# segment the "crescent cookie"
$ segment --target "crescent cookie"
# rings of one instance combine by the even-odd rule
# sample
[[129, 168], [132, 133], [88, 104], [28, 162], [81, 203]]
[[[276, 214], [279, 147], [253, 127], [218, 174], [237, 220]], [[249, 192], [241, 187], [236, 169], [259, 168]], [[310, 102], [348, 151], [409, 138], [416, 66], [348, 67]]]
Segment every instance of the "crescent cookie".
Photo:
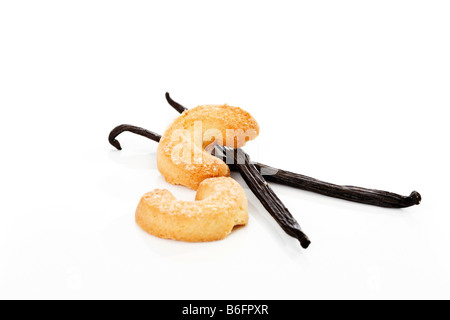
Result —
[[205, 151], [207, 147], [217, 143], [221, 145], [233, 148], [239, 148], [245, 145], [247, 141], [252, 140], [259, 135], [259, 126], [255, 119], [247, 112], [238, 107], [234, 107], [227, 105], [204, 105], [183, 112], [169, 127], [161, 138], [157, 151], [157, 163], [159, 171], [169, 183], [187, 186], [195, 191], [203, 180], [214, 177], [229, 176], [231, 171], [224, 162]]
[[246, 225], [248, 221], [248, 205], [244, 190], [234, 179], [226, 177], [209, 178], [200, 183], [194, 202], [177, 200], [168, 190], [155, 190], [144, 195], [141, 199], [136, 211], [136, 222], [145, 231], [157, 237], [192, 242], [198, 242], [219, 240], [225, 238], [236, 225]]

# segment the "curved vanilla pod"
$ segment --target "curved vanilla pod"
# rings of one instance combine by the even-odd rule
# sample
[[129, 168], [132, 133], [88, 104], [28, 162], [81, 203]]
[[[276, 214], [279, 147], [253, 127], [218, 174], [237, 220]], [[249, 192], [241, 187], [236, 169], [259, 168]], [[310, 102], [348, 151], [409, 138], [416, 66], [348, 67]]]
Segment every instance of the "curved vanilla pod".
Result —
[[172, 99], [170, 96], [171, 95], [167, 92], [166, 91], [165, 97], [168, 102], [174, 109], [180, 113], [182, 113], [188, 109]]
[[[255, 161], [254, 165], [262, 175], [266, 181], [273, 182], [335, 198], [370, 205], [388, 208], [404, 208], [421, 204], [421, 196], [418, 192], [414, 191], [408, 196], [404, 196], [386, 191], [370, 189], [352, 186], [342, 186], [322, 181], [306, 176], [288, 171], [275, 168]], [[117, 136], [124, 132], [130, 132], [140, 135], [157, 142], [161, 139], [161, 135], [139, 127], [128, 125], [120, 125], [112, 130], [109, 137], [109, 143], [119, 150], [123, 150], [118, 140], [116, 140]], [[215, 145], [214, 155], [224, 160], [229, 166], [231, 171], [239, 171], [233, 160], [227, 159], [227, 148]]]
[[[371, 205], [389, 208], [404, 208], [420, 204], [421, 200], [421, 196], [418, 192], [413, 191], [410, 196], [404, 196], [389, 192], [352, 186], [341, 186], [322, 181], [303, 175], [275, 168], [255, 161], [254, 165], [267, 181], [281, 184], [331, 197], [354, 202]], [[110, 134], [109, 142], [120, 151], [122, 149], [120, 143], [116, 140], [117, 136], [124, 132], [131, 132], [145, 137], [157, 142], [161, 139], [161, 135], [139, 127], [128, 125], [120, 125], [112, 130]], [[231, 171], [239, 171], [234, 162], [227, 159], [227, 152], [226, 148], [217, 145], [214, 151], [216, 156], [224, 160], [229, 166]]]
[[156, 142], [160, 141], [161, 137], [160, 135], [152, 132], [143, 128], [131, 125], [125, 124], [115, 127], [110, 133], [108, 139], [108, 140], [112, 146], [113, 145], [116, 149], [121, 150], [122, 150], [120, 143], [116, 140], [117, 136], [124, 132], [130, 132], [139, 135], [143, 136]]

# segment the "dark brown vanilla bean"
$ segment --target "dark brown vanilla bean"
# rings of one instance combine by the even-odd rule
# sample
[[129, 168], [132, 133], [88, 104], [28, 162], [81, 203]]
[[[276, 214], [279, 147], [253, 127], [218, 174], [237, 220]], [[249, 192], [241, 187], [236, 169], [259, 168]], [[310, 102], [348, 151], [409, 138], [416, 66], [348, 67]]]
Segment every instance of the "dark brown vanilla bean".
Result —
[[[327, 196], [364, 204], [389, 208], [404, 208], [420, 204], [422, 197], [417, 191], [413, 191], [408, 197], [385, 191], [351, 186], [342, 186], [322, 181], [303, 175], [275, 168], [259, 163], [254, 163], [255, 166], [261, 173], [267, 181], [278, 183], [300, 189], [320, 194]], [[229, 160], [232, 159], [226, 159], [229, 148], [220, 146], [216, 146], [216, 150], [221, 150], [222, 158], [227, 163], [232, 170], [237, 170]], [[169, 104], [180, 113], [188, 109], [173, 100], [167, 92], [166, 97]]]
[[171, 106], [180, 113], [182, 113], [188, 109], [172, 99], [170, 96], [170, 95], [167, 91], [165, 95], [166, 99]]
[[[273, 182], [316, 193], [327, 196], [360, 203], [389, 208], [404, 208], [420, 204], [421, 200], [421, 196], [418, 192], [413, 191], [410, 196], [404, 196], [385, 191], [369, 189], [351, 186], [342, 186], [333, 184], [295, 173], [275, 168], [259, 163], [255, 162], [254, 165], [262, 175], [266, 181]], [[124, 132], [131, 132], [148, 138], [158, 143], [161, 137], [156, 133], [135, 126], [127, 125], [120, 125], [111, 131], [109, 138], [109, 142], [120, 151], [122, 149], [120, 143], [116, 140], [117, 136]], [[216, 145], [214, 155], [225, 161], [233, 171], [238, 171], [238, 167], [234, 163], [234, 159], [232, 160], [227, 158], [227, 152], [230, 152], [228, 148]]]
[[267, 181], [274, 182], [304, 190], [309, 191], [327, 196], [355, 202], [371, 205], [390, 208], [404, 208], [420, 204], [421, 200], [421, 196], [418, 192], [413, 191], [410, 196], [404, 196], [389, 192], [380, 190], [369, 189], [352, 186], [341, 186], [322, 181], [306, 176], [275, 168], [259, 163], [255, 163], [255, 165]]
[[[216, 145], [212, 152], [212, 154], [229, 164], [230, 169], [239, 172], [248, 186], [266, 209], [285, 232], [289, 235], [299, 240], [302, 247], [306, 249], [311, 243], [307, 236], [303, 233], [299, 224], [268, 184], [258, 168], [251, 162], [248, 154], [241, 149], [235, 149], [225, 148], [222, 146]], [[233, 162], [229, 160], [233, 158]]]
[[264, 179], [259, 170], [251, 163], [248, 155], [240, 149], [237, 149], [235, 153], [235, 160], [236, 166], [241, 175], [249, 187], [262, 204], [284, 231], [289, 235], [299, 240], [300, 243], [303, 248], [308, 248], [311, 242], [307, 236], [302, 231], [299, 224], [268, 184]]
[[109, 140], [110, 144], [114, 146], [114, 147], [119, 150], [123, 150], [120, 144], [116, 139], [117, 136], [124, 132], [130, 132], [139, 135], [143, 136], [157, 142], [159, 142], [161, 138], [161, 136], [157, 134], [143, 128], [131, 125], [123, 124], [125, 125], [120, 125], [115, 128], [110, 132], [108, 140]]

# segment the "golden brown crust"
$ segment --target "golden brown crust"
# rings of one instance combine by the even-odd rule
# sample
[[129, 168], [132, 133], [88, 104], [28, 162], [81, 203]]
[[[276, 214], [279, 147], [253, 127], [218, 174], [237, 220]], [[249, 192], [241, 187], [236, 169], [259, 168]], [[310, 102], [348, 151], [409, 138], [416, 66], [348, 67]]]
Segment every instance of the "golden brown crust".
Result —
[[248, 205], [244, 190], [233, 178], [220, 177], [204, 180], [199, 186], [195, 202], [177, 200], [168, 190], [155, 190], [143, 196], [136, 211], [136, 222], [142, 229], [151, 234], [161, 238], [192, 242], [211, 241], [223, 239], [231, 232], [234, 226], [248, 224]]
[[204, 105], [183, 112], [168, 128], [161, 139], [157, 151], [157, 159], [158, 169], [169, 183], [183, 185], [195, 190], [204, 179], [223, 176], [228, 177], [230, 173], [228, 165], [203, 150], [206, 146], [214, 142], [234, 148], [242, 147], [247, 141], [255, 138], [259, 133], [259, 126], [253, 117], [247, 112], [239, 108], [226, 105]]

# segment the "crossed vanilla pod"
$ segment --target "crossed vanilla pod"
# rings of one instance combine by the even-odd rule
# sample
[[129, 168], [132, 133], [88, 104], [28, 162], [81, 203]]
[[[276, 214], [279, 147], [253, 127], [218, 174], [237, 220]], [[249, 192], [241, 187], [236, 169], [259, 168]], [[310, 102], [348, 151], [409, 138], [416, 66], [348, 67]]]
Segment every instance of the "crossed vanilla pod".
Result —
[[[239, 144], [218, 143], [211, 152], [219, 159], [226, 160], [230, 170], [239, 172], [249, 187], [267, 210], [287, 234], [299, 240], [303, 248], [307, 248], [311, 242], [302, 231], [298, 223], [274, 192], [266, 181], [277, 183], [339, 199], [371, 205], [390, 208], [404, 208], [420, 204], [422, 198], [418, 192], [414, 191], [408, 196], [399, 195], [395, 193], [379, 190], [350, 186], [342, 186], [322, 181], [303, 175], [275, 168], [259, 163], [250, 161], [250, 157], [241, 149]], [[130, 125], [119, 125], [110, 132], [109, 141], [116, 149], [121, 150], [121, 145], [115, 138], [123, 132], [131, 132], [145, 137], [157, 142], [163, 141], [162, 136], [143, 128]], [[166, 92], [166, 98], [169, 104], [180, 113], [186, 113], [187, 108], [176, 102]], [[195, 189], [198, 180], [189, 181], [182, 179], [179, 183]], [[227, 176], [227, 170], [223, 166], [220, 174], [216, 172], [214, 176]], [[169, 182], [176, 183], [169, 174], [169, 178], [165, 177]], [[161, 171], [160, 165], [159, 151], [158, 147], [158, 167]], [[214, 162], [213, 158], [206, 156], [208, 160]], [[210, 143], [207, 138], [203, 143]], [[199, 175], [199, 180], [206, 176]], [[230, 150], [229, 146], [238, 149]], [[259, 127], [255, 135], [249, 138], [254, 138], [257, 134]], [[201, 182], [198, 190], [202, 188]], [[206, 199], [201, 197], [196, 199]]]

